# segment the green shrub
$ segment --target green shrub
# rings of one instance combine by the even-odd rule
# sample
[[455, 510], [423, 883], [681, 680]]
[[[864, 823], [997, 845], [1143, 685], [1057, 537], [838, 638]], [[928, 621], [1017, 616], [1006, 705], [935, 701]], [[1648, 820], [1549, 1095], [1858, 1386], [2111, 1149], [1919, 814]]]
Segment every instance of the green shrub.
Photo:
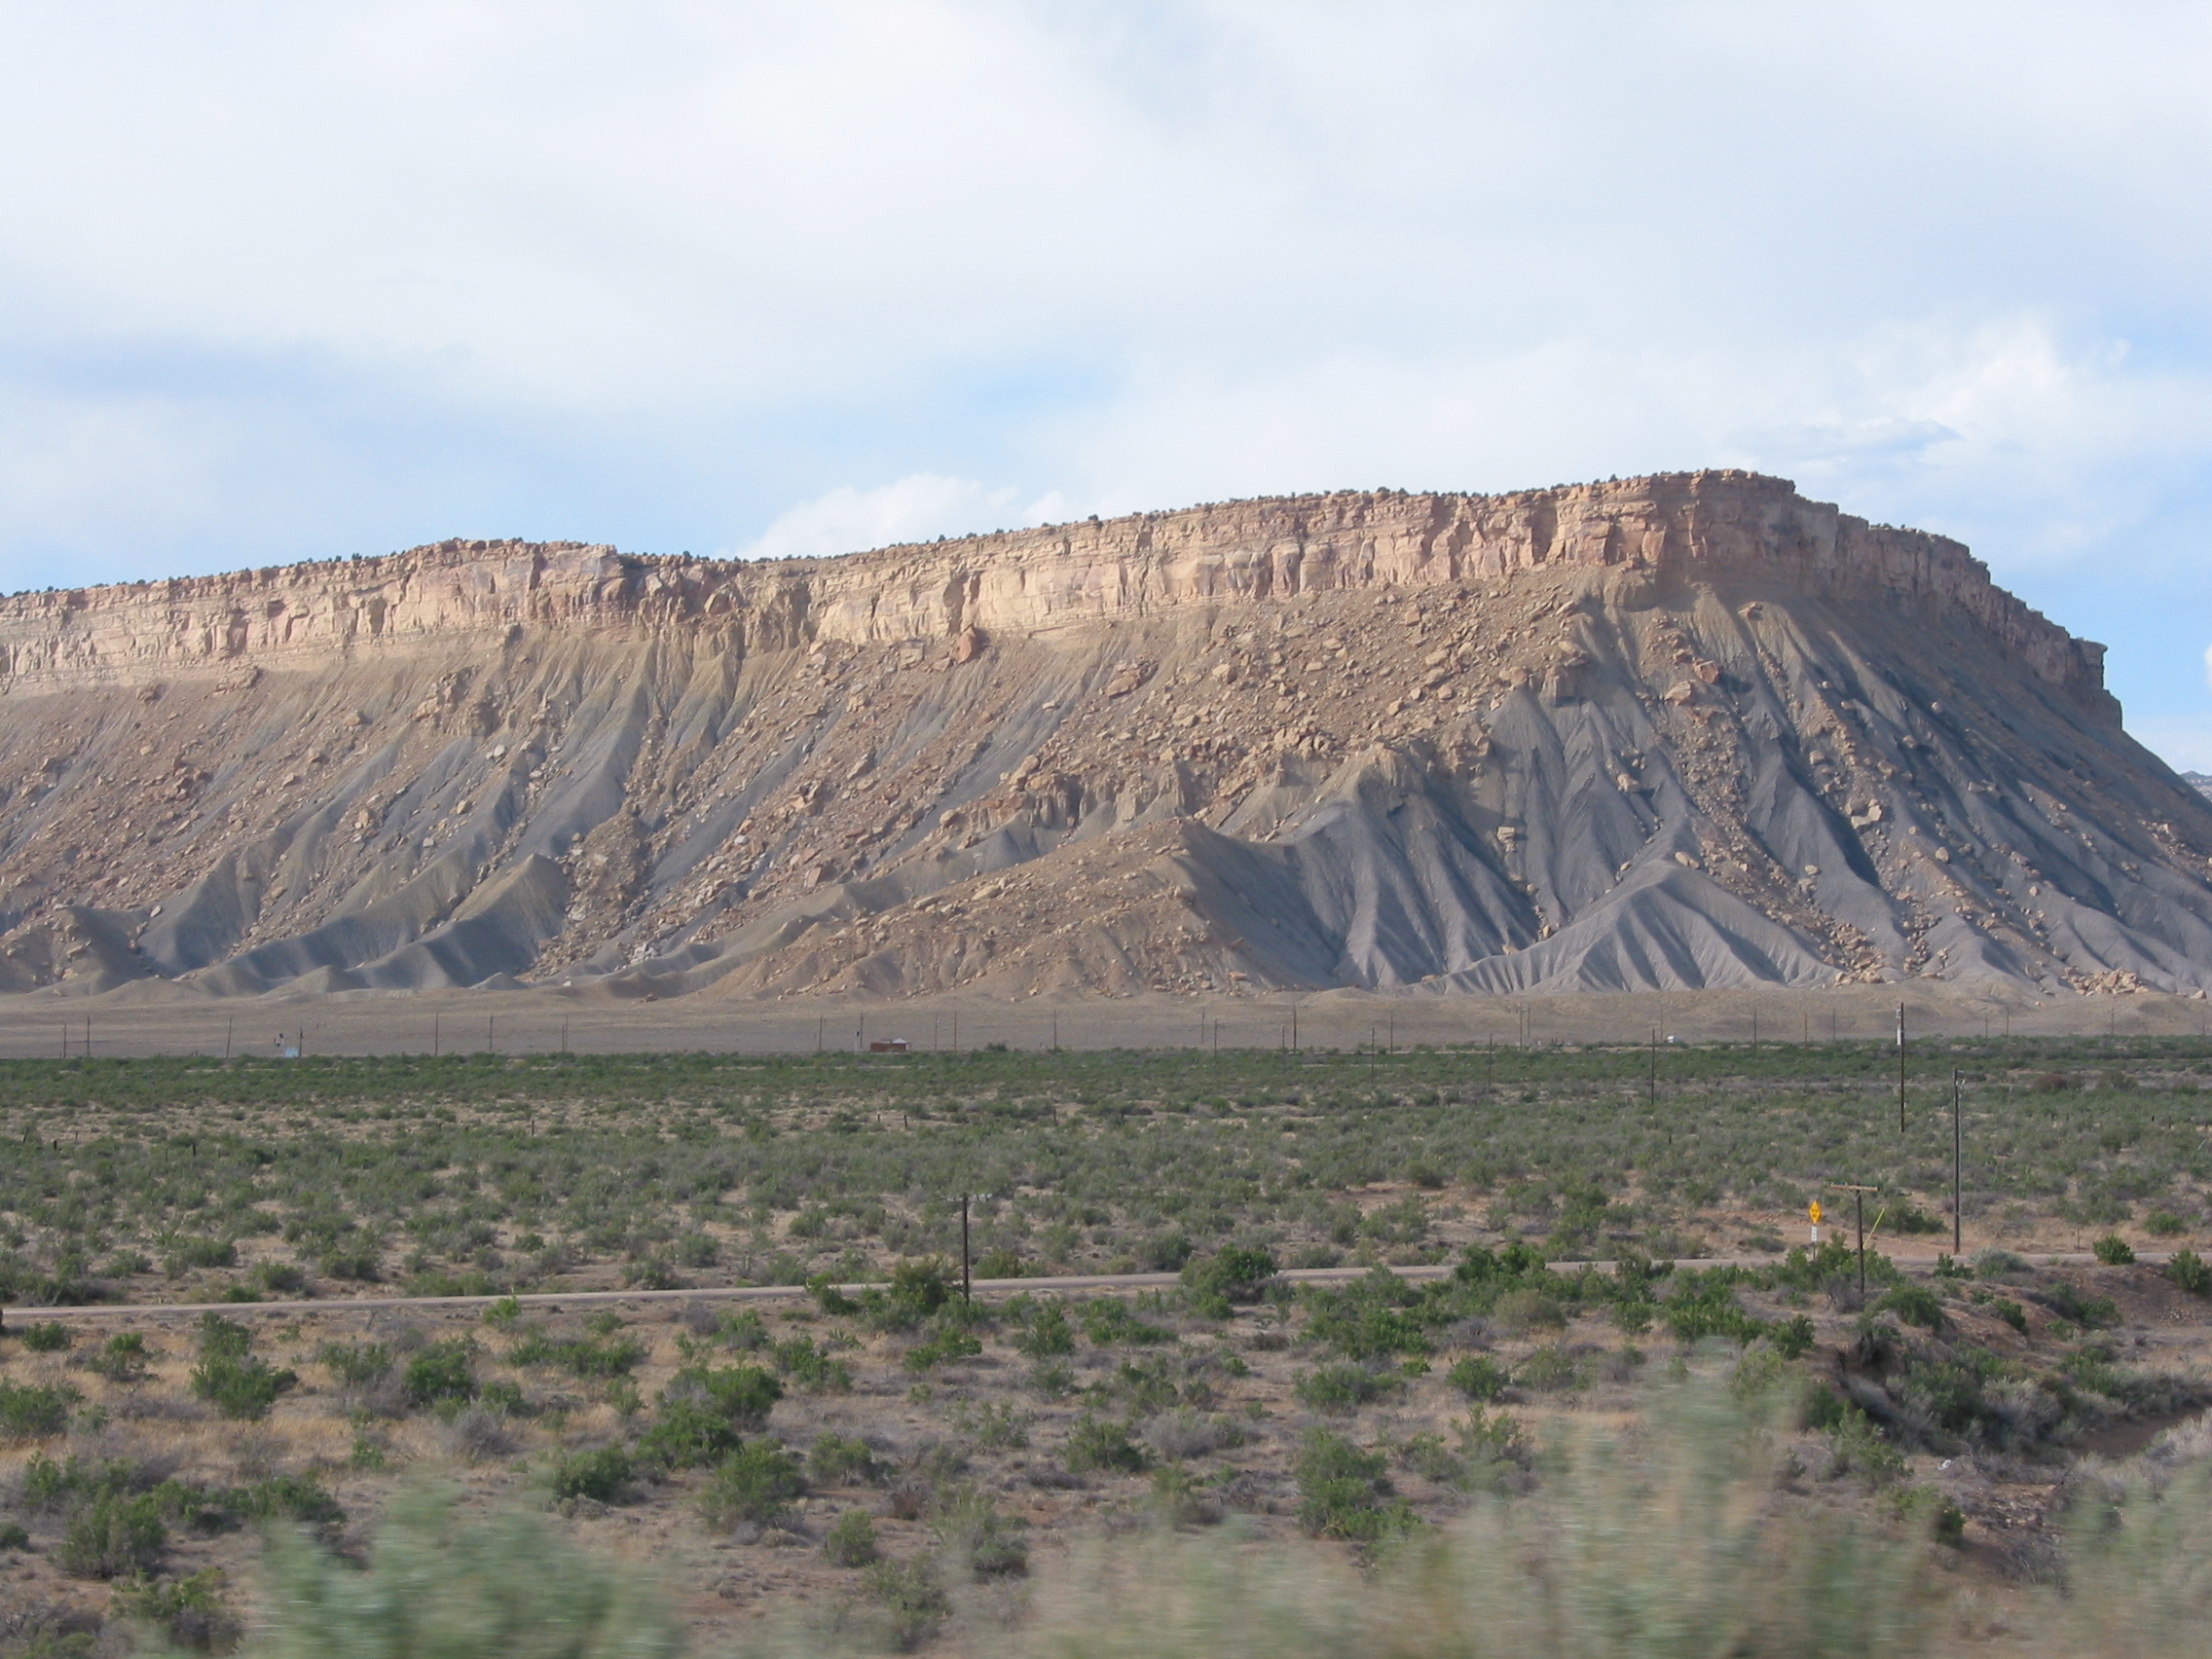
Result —
[[941, 1363], [980, 1355], [983, 1344], [972, 1333], [956, 1326], [938, 1329], [926, 1340], [909, 1348], [903, 1358], [904, 1369], [918, 1374], [927, 1372]]
[[305, 1271], [295, 1264], [272, 1261], [259, 1264], [254, 1271], [254, 1277], [263, 1290], [273, 1294], [293, 1295], [307, 1288], [308, 1280]]
[[884, 1617], [886, 1644], [898, 1651], [908, 1651], [922, 1644], [933, 1635], [950, 1609], [950, 1602], [928, 1562], [881, 1561], [865, 1569], [864, 1590]]
[[2174, 1252], [2168, 1263], [2167, 1272], [2172, 1282], [2189, 1294], [2200, 1297], [2212, 1296], [2212, 1268], [2193, 1250], [2185, 1248]]
[[1547, 1292], [1530, 1286], [1509, 1291], [1499, 1297], [1494, 1307], [1495, 1317], [1511, 1328], [1524, 1331], [1543, 1329], [1556, 1330], [1565, 1327], [1566, 1317], [1558, 1300]]
[[250, 1334], [245, 1327], [210, 1312], [203, 1316], [200, 1325], [200, 1364], [190, 1373], [190, 1387], [195, 1396], [213, 1406], [224, 1417], [240, 1420], [254, 1420], [266, 1415], [277, 1397], [299, 1382], [291, 1370], [273, 1368], [250, 1352]]
[[808, 1453], [807, 1473], [815, 1486], [827, 1488], [879, 1483], [889, 1474], [888, 1466], [877, 1459], [864, 1441], [824, 1430], [815, 1440]]
[[1297, 1377], [1292, 1389], [1299, 1402], [1311, 1410], [1334, 1414], [1347, 1413], [1382, 1397], [1401, 1386], [1400, 1379], [1349, 1363], [1331, 1363]]
[[1415, 1524], [1411, 1509], [1401, 1501], [1391, 1501], [1384, 1454], [1361, 1452], [1350, 1440], [1322, 1428], [1306, 1435], [1293, 1465], [1300, 1494], [1299, 1524], [1309, 1533], [1370, 1544]]
[[1563, 1345], [1553, 1344], [1535, 1349], [1515, 1371], [1515, 1382], [1522, 1386], [1536, 1392], [1556, 1393], [1576, 1391], [1586, 1386], [1589, 1381], [1588, 1371], [1578, 1357], [1567, 1352]]
[[638, 1338], [603, 1330], [572, 1338], [555, 1338], [539, 1325], [527, 1326], [508, 1348], [507, 1359], [512, 1364], [526, 1367], [546, 1366], [564, 1370], [580, 1379], [609, 1380], [627, 1375], [647, 1357], [647, 1346]]
[[865, 1567], [877, 1559], [878, 1549], [876, 1529], [866, 1510], [852, 1509], [844, 1512], [828, 1530], [824, 1539], [823, 1554], [834, 1566], [847, 1568]]
[[743, 1352], [756, 1351], [769, 1346], [771, 1341], [765, 1321], [756, 1309], [741, 1309], [724, 1313], [717, 1324], [716, 1333], [718, 1340], [732, 1350]]
[[1446, 1374], [1445, 1382], [1473, 1401], [1488, 1401], [1495, 1399], [1510, 1384], [1510, 1378], [1506, 1370], [1486, 1356], [1468, 1356], [1457, 1361]]
[[221, 1416], [238, 1420], [254, 1420], [266, 1415], [277, 1397], [298, 1381], [295, 1372], [278, 1370], [252, 1356], [242, 1360], [219, 1356], [202, 1362], [190, 1375], [191, 1391], [199, 1398], [214, 1407]]
[[1027, 1448], [1033, 1417], [1029, 1412], [1006, 1403], [986, 1401], [977, 1405], [956, 1404], [948, 1415], [952, 1426], [981, 1447], [996, 1450]]
[[1127, 1426], [1085, 1414], [1071, 1429], [1062, 1457], [1069, 1471], [1079, 1474], [1094, 1472], [1140, 1473], [1148, 1466], [1149, 1459], [1144, 1450], [1132, 1441]]
[[159, 1497], [151, 1493], [130, 1497], [118, 1493], [101, 1493], [76, 1508], [67, 1523], [55, 1558], [60, 1568], [71, 1576], [103, 1580], [137, 1576], [151, 1571], [163, 1554], [167, 1539]]
[[1811, 1319], [1805, 1315], [1799, 1314], [1771, 1327], [1768, 1338], [1777, 1352], [1787, 1359], [1795, 1360], [1810, 1351], [1816, 1340], [1816, 1329]]
[[1732, 1270], [1719, 1269], [1701, 1273], [1677, 1273], [1677, 1287], [1662, 1306], [1669, 1331], [1680, 1342], [1693, 1343], [1712, 1337], [1725, 1337], [1748, 1343], [1765, 1334], [1766, 1325], [1747, 1312], [1736, 1300], [1733, 1287], [1738, 1278]]
[[548, 1485], [553, 1496], [560, 1499], [585, 1498], [604, 1503], [616, 1502], [635, 1475], [635, 1462], [628, 1449], [617, 1442], [603, 1447], [561, 1456], [550, 1470]]
[[856, 1306], [869, 1324], [882, 1331], [909, 1330], [940, 1311], [951, 1301], [952, 1288], [946, 1265], [939, 1258], [916, 1261], [902, 1261], [894, 1266], [888, 1289], [868, 1289]]
[[759, 1439], [745, 1444], [725, 1456], [714, 1470], [700, 1497], [702, 1511], [710, 1523], [727, 1528], [747, 1523], [764, 1526], [781, 1519], [788, 1511], [792, 1500], [806, 1491], [799, 1464], [771, 1440]]
[[760, 1430], [783, 1394], [780, 1382], [764, 1368], [750, 1365], [719, 1368], [691, 1366], [679, 1369], [659, 1397], [656, 1419], [640, 1440], [641, 1455], [668, 1468], [697, 1467], [716, 1462], [740, 1449], [744, 1434]]
[[392, 1369], [395, 1355], [387, 1345], [371, 1342], [342, 1343], [324, 1343], [317, 1351], [317, 1360], [328, 1368], [337, 1382], [348, 1386], [362, 1386], [377, 1382]]
[[1139, 1320], [1125, 1303], [1115, 1297], [1102, 1297], [1084, 1304], [1079, 1316], [1086, 1337], [1092, 1345], [1102, 1346], [1124, 1343], [1143, 1346], [1169, 1343], [1175, 1341], [1173, 1333]]
[[967, 1488], [940, 1506], [932, 1528], [940, 1546], [949, 1555], [965, 1563], [977, 1579], [1020, 1575], [1027, 1571], [1028, 1551], [1014, 1523], [1000, 1513], [990, 1494]]
[[464, 1338], [449, 1338], [428, 1344], [408, 1357], [403, 1373], [402, 1389], [409, 1406], [424, 1410], [449, 1401], [463, 1402], [474, 1398], [478, 1389], [474, 1369], [475, 1345]]
[[1228, 1317], [1234, 1306], [1257, 1302], [1278, 1270], [1273, 1255], [1262, 1248], [1231, 1246], [1183, 1267], [1180, 1278], [1196, 1309], [1213, 1318]]
[[143, 1335], [134, 1331], [114, 1335], [86, 1361], [87, 1368], [109, 1382], [121, 1384], [134, 1383], [143, 1380], [148, 1373], [148, 1351]]
[[273, 1477], [223, 1494], [222, 1506], [240, 1520], [260, 1522], [286, 1521], [329, 1531], [345, 1523], [345, 1511], [313, 1471], [298, 1474]]
[[327, 1249], [318, 1258], [318, 1269], [326, 1277], [356, 1282], [375, 1282], [381, 1275], [381, 1251], [372, 1244], [357, 1244]]
[[0, 1523], [0, 1550], [24, 1551], [29, 1548], [30, 1540], [27, 1529], [17, 1523]]
[[2085, 1329], [2101, 1329], [2120, 1324], [2120, 1311], [2112, 1298], [2085, 1294], [2065, 1280], [2058, 1280], [2030, 1293], [2054, 1314]]
[[1044, 1359], [1070, 1354], [1074, 1351], [1074, 1336], [1063, 1305], [1055, 1300], [1041, 1307], [1015, 1342], [1016, 1350], [1029, 1358]]
[[2177, 1236], [2188, 1231], [2188, 1223], [2180, 1216], [2169, 1210], [2159, 1209], [2153, 1211], [2145, 1220], [2146, 1231], [2153, 1236], [2161, 1238]]
[[2135, 1252], [2125, 1239], [2117, 1235], [2108, 1235], [2095, 1240], [2092, 1246], [2093, 1255], [2100, 1264], [2111, 1266], [2130, 1265], [2136, 1261]]
[[510, 1293], [492, 1304], [483, 1313], [482, 1322], [498, 1331], [508, 1331], [519, 1321], [522, 1311], [522, 1306], [517, 1297]]
[[251, 1350], [251, 1333], [246, 1326], [212, 1312], [205, 1312], [199, 1321], [199, 1350], [203, 1356], [242, 1357]]
[[1895, 1312], [1904, 1322], [1932, 1331], [1943, 1329], [1945, 1318], [1940, 1302], [1932, 1289], [1924, 1285], [1904, 1284], [1892, 1289], [1875, 1303], [1876, 1309]]
[[181, 1579], [143, 1583], [117, 1594], [115, 1604], [119, 1614], [143, 1626], [149, 1626], [174, 1649], [202, 1652], [229, 1652], [241, 1633], [240, 1622], [231, 1614], [221, 1596], [226, 1580], [221, 1569], [210, 1567]]
[[811, 1336], [802, 1334], [773, 1346], [773, 1357], [778, 1371], [809, 1393], [848, 1393], [852, 1386], [851, 1367], [816, 1345]]
[[683, 1645], [667, 1599], [635, 1565], [581, 1550], [536, 1516], [513, 1511], [463, 1522], [447, 1500], [403, 1494], [374, 1539], [366, 1570], [282, 1533], [272, 1540], [257, 1659], [322, 1659], [326, 1656], [400, 1659], [436, 1655], [532, 1655], [543, 1659], [678, 1659]]
[[64, 1352], [71, 1345], [71, 1335], [67, 1326], [58, 1321], [48, 1322], [24, 1326], [19, 1333], [19, 1338], [25, 1349], [32, 1352]]
[[235, 1241], [228, 1239], [203, 1239], [180, 1240], [171, 1246], [165, 1264], [168, 1276], [175, 1277], [190, 1270], [229, 1269], [237, 1266], [238, 1254]]

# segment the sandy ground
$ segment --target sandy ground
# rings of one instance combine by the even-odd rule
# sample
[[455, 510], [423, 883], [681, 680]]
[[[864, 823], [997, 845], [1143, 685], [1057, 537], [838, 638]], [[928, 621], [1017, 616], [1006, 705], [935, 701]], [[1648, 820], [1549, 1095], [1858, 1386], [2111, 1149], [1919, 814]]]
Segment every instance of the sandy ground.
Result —
[[0, 1058], [81, 1054], [89, 1026], [94, 1055], [273, 1053], [299, 1044], [317, 1053], [503, 1051], [849, 1051], [878, 1040], [904, 1039], [917, 1051], [1004, 1045], [1015, 1050], [1208, 1047], [1273, 1049], [1293, 1042], [1308, 1049], [1539, 1043], [1643, 1043], [1655, 1030], [1684, 1042], [1892, 1040], [1900, 1000], [1913, 1036], [2212, 1035], [2212, 1002], [2154, 994], [2043, 997], [2012, 987], [1976, 990], [1921, 980], [1907, 984], [1828, 989], [1502, 998], [1334, 990], [1322, 993], [1003, 1000], [959, 996], [903, 1001], [842, 996], [742, 1001], [703, 996], [653, 1003], [550, 989], [212, 999], [138, 986], [89, 998], [44, 993], [0, 999]]

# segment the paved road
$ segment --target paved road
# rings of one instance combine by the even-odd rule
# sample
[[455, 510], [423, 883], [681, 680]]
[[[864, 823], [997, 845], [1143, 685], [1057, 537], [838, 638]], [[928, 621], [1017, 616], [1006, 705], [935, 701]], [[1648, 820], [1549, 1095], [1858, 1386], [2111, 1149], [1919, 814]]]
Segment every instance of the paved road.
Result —
[[[339, 1310], [485, 1307], [503, 1298], [489, 1296], [432, 1296], [428, 1297], [367, 1297], [205, 1304], [118, 1304], [12, 1309], [18, 1321], [25, 1316], [91, 1321], [127, 1317], [184, 1316], [215, 1311], [227, 1314], [330, 1312]], [[523, 1306], [557, 1309], [571, 1306], [707, 1301], [761, 1301], [806, 1297], [804, 1286], [745, 1286], [649, 1290], [546, 1292], [520, 1294], [514, 1299]], [[974, 1291], [981, 1296], [1045, 1291], [1127, 1291], [1174, 1286], [1179, 1276], [1161, 1272], [975, 1280]], [[1288, 1270], [1279, 1276], [1294, 1283], [1342, 1284], [1367, 1275], [1371, 1268]], [[1677, 1267], [1699, 1270], [1724, 1266], [1772, 1266], [1774, 1256], [1736, 1256], [1678, 1261]], [[2089, 1253], [2024, 1254], [2023, 1261], [2035, 1266], [2077, 1266], [2095, 1263]], [[1452, 1273], [1453, 1264], [1390, 1268], [1400, 1277], [1414, 1281], [1442, 1279]], [[1934, 1256], [1891, 1256], [1892, 1263], [1904, 1271], [1931, 1272], [1938, 1259]], [[1610, 1261], [1561, 1260], [1547, 1264], [1554, 1272], [1572, 1272], [1587, 1268], [1609, 1271]], [[2160, 1266], [2170, 1258], [2166, 1252], [2142, 1252], [2137, 1261]], [[857, 1282], [838, 1287], [850, 1293], [866, 1287]]]

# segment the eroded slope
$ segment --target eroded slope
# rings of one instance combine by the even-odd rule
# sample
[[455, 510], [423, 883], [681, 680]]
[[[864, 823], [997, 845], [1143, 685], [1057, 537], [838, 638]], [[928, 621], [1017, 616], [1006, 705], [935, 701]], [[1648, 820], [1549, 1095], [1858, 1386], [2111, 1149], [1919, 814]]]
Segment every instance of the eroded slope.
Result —
[[12, 990], [169, 980], [228, 993], [547, 980], [641, 994], [1169, 988], [1348, 984], [1517, 992], [2001, 975], [2057, 986], [2197, 989], [2212, 978], [2212, 810], [2119, 728], [2097, 655], [1999, 591], [1957, 544], [1852, 521], [1770, 479], [1702, 473], [1501, 498], [1342, 496], [1232, 505], [807, 563], [749, 567], [624, 558], [607, 549], [451, 543], [389, 559], [7, 601], [0, 608], [0, 976]]

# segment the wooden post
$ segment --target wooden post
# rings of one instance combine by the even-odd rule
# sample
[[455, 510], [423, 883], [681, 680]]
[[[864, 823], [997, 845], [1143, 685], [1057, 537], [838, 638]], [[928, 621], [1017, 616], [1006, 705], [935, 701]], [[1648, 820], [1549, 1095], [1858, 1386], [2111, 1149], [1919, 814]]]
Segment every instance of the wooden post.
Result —
[[1900, 1136], [1906, 1130], [1906, 1043], [1904, 1014], [1904, 1004], [1900, 1002], [1897, 1009], [1898, 1085], [1899, 1125]]
[[961, 1202], [962, 1291], [964, 1305], [972, 1300], [970, 1241], [970, 1207], [971, 1196], [963, 1193]]
[[1845, 1184], [1840, 1188], [1853, 1194], [1855, 1201], [1859, 1287], [1862, 1301], [1865, 1293], [1865, 1231], [1863, 1213], [1863, 1198], [1866, 1193], [1881, 1190], [1876, 1187]]

